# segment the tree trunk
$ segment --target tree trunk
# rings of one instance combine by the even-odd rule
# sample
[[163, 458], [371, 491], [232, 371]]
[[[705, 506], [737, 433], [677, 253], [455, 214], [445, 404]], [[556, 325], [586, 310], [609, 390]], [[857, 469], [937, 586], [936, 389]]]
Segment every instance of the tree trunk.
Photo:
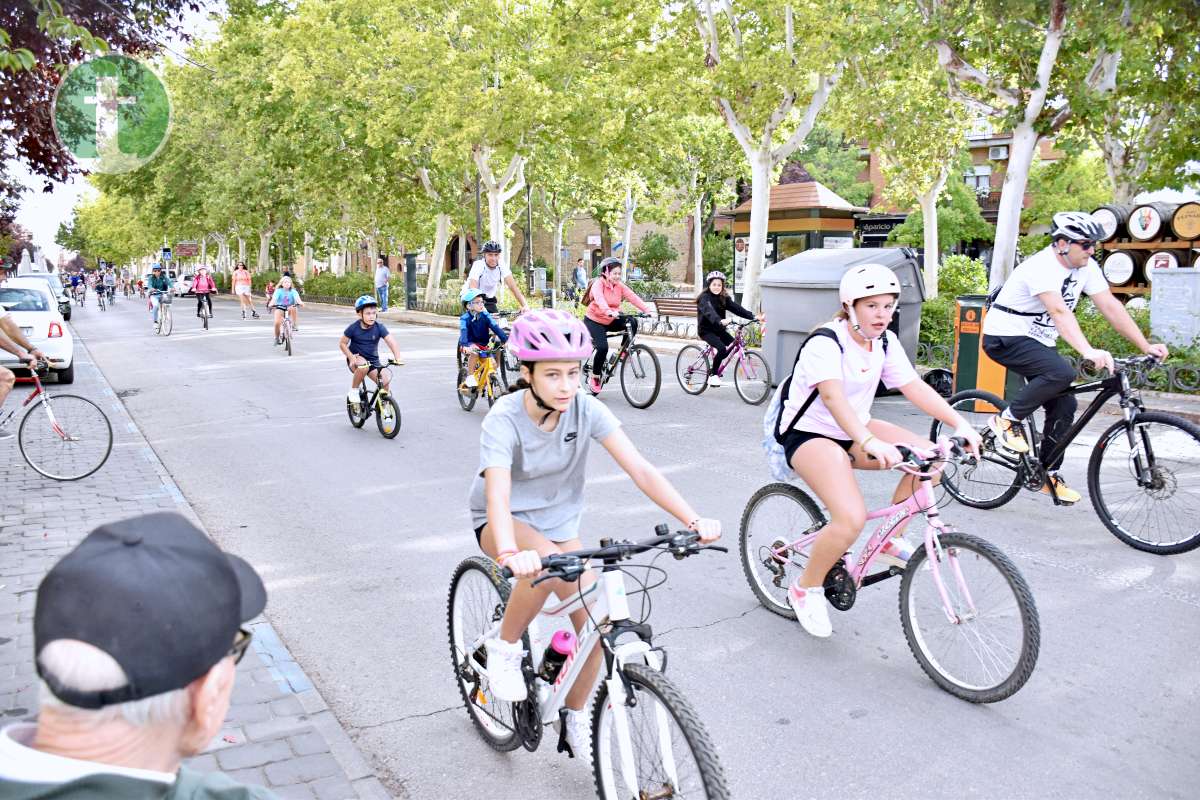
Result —
[[376, 264], [378, 253], [378, 247], [377, 238], [374, 234], [368, 237], [368, 262], [366, 271], [372, 275]]
[[304, 231], [303, 257], [304, 277], [307, 278], [311, 273], [313, 269], [313, 260], [312, 235], [310, 231]]
[[555, 224], [553, 240], [554, 255], [553, 268], [553, 293], [556, 298], [561, 295], [563, 283], [561, 279], [563, 266], [562, 253], [562, 243], [566, 221], [566, 217], [560, 217]]
[[770, 204], [771, 154], [769, 150], [761, 149], [751, 155], [751, 215], [747, 258], [742, 281], [736, 288], [742, 293], [742, 305], [752, 311], [758, 311], [760, 303], [759, 276], [764, 268], [766, 239]]
[[467, 274], [467, 237], [465, 233], [459, 233], [458, 261], [457, 265], [458, 271], [458, 278], [465, 281]]
[[200, 263], [206, 265], [207, 265], [207, 236], [202, 236], [200, 243]]
[[637, 206], [637, 202], [633, 195], [631, 186], [627, 191], [624, 205], [625, 209], [624, 240], [622, 252], [622, 265], [623, 269], [627, 269], [632, 248], [632, 235], [634, 220], [634, 216]]
[[1032, 125], [1023, 122], [1014, 127], [1007, 169], [1004, 178], [997, 218], [996, 233], [989, 279], [991, 288], [1001, 285], [1014, 269], [1016, 262], [1016, 245], [1019, 234], [1020, 217], [1030, 169], [1040, 137]]
[[694, 265], [695, 288], [698, 293], [704, 289], [703, 280], [705, 268], [703, 262], [703, 235], [702, 231], [704, 208], [704, 196], [700, 195], [696, 200], [693, 213], [692, 228], [692, 246]]
[[238, 244], [238, 259], [239, 263], [245, 263], [246, 257], [246, 246], [245, 239], [239, 236], [237, 240]]
[[449, 237], [450, 216], [444, 213], [438, 213], [436, 220], [436, 229], [434, 246], [431, 254], [424, 298], [425, 303], [432, 303], [438, 301], [438, 292], [444, 267], [445, 253]]
[[938, 229], [937, 202], [948, 176], [948, 169], [943, 169], [934, 185], [918, 198], [922, 214], [923, 223], [924, 253], [923, 277], [927, 299], [932, 300], [938, 296], [938, 273], [940, 258], [940, 247]]
[[259, 233], [259, 245], [256, 271], [261, 272], [268, 270], [271, 266], [270, 262], [269, 247], [273, 231], [268, 230]]

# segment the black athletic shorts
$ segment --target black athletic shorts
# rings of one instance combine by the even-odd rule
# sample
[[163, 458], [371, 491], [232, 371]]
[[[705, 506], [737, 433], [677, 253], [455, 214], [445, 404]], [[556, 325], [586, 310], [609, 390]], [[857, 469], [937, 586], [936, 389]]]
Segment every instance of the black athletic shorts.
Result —
[[785, 435], [783, 445], [786, 457], [790, 465], [792, 457], [798, 448], [805, 443], [814, 439], [827, 439], [834, 442], [840, 446], [848, 453], [853, 445], [853, 441], [835, 438], [812, 432], [799, 430], [793, 430]]
[[482, 524], [474, 529], [474, 532], [478, 543], [481, 547], [481, 541], [482, 531], [485, 526], [486, 528], [486, 523]]

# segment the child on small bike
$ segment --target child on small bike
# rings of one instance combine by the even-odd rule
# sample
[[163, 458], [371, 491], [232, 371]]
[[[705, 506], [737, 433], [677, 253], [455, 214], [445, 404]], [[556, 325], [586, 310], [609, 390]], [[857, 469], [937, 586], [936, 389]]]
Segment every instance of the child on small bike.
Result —
[[[595, 579], [588, 573], [575, 585], [555, 580], [532, 586], [531, 581], [541, 570], [541, 557], [582, 548], [579, 536], [587, 459], [593, 441], [600, 443], [649, 499], [709, 543], [720, 537], [720, 521], [701, 518], [670, 483], [634, 446], [611, 411], [594, 397], [580, 391], [581, 361], [592, 347], [587, 330], [573, 315], [557, 310], [535, 310], [515, 320], [511, 333], [511, 351], [520, 362], [520, 379], [512, 392], [501, 397], [482, 422], [479, 467], [472, 485], [469, 503], [475, 534], [482, 550], [519, 578], [507, 604], [498, 637], [486, 641], [488, 678], [493, 696], [507, 702], [525, 701], [528, 690], [521, 670], [522, 652], [521, 637], [552, 591], [564, 599], [589, 586]], [[591, 730], [584, 709], [600, 665], [601, 648], [595, 649], [567, 697], [566, 736], [575, 754], [586, 755]], [[587, 610], [581, 608], [571, 616], [577, 630], [587, 622]]]
[[364, 377], [369, 377], [385, 390], [390, 386], [391, 370], [381, 365], [378, 352], [378, 344], [381, 339], [389, 348], [393, 361], [400, 362], [400, 351], [397, 343], [386, 327], [377, 321], [378, 307], [376, 297], [364, 294], [355, 301], [355, 309], [359, 319], [346, 328], [339, 342], [339, 347], [347, 361], [347, 365], [353, 374], [351, 388], [346, 396], [355, 413], [359, 413], [360, 390]]
[[[590, 284], [582, 300], [587, 306], [584, 322], [595, 349], [590, 387], [594, 394], [602, 390], [604, 369], [609, 347], [607, 337], [608, 331], [625, 331], [625, 323], [619, 319], [621, 301], [627, 300], [644, 313], [650, 313], [650, 308], [635, 292], [622, 282], [623, 268], [620, 259], [610, 256], [599, 263], [599, 276]], [[637, 335], [637, 320], [631, 320], [631, 335]]]
[[[894, 444], [902, 443], [925, 449], [933, 447], [925, 437], [869, 415], [878, 382], [899, 391], [923, 412], [954, 428], [954, 435], [967, 439], [971, 450], [977, 453], [980, 436], [945, 400], [919, 378], [897, 337], [887, 330], [902, 288], [892, 269], [881, 264], [855, 266], [842, 277], [839, 292], [842, 307], [833, 321], [816, 329], [799, 350], [777, 429], [789, 464], [829, 510], [830, 519], [813, 545], [803, 572], [789, 588], [788, 601], [805, 631], [816, 637], [829, 637], [832, 631], [823, 584], [830, 569], [851, 548], [866, 523], [867, 508], [852, 471], [889, 469], [904, 460]], [[902, 535], [902, 525], [877, 557], [902, 569], [913, 549]], [[894, 504], [911, 496], [916, 488], [915, 477], [905, 474], [891, 497]]]
[[468, 288], [462, 293], [462, 300], [467, 304], [467, 311], [460, 316], [460, 328], [459, 347], [467, 357], [465, 386], [469, 389], [477, 388], [478, 384], [475, 372], [478, 366], [478, 352], [487, 349], [490, 339], [490, 333], [494, 333], [501, 342], [508, 342], [508, 335], [495, 321], [485, 309], [485, 296], [480, 290]]
[[757, 316], [734, 301], [725, 288], [725, 276], [723, 272], [714, 270], [705, 276], [705, 288], [697, 297], [698, 336], [716, 350], [707, 384], [712, 387], [721, 387], [722, 381], [718, 374], [719, 368], [728, 354], [728, 348], [735, 340], [724, 327], [724, 318], [727, 311], [749, 320], [763, 320], [762, 314]]
[[298, 330], [298, 308], [304, 305], [299, 294], [293, 287], [291, 277], [285, 276], [280, 279], [279, 285], [271, 292], [268, 307], [274, 308], [274, 333], [276, 346], [282, 344], [281, 329], [284, 313], [289, 315], [294, 330]]

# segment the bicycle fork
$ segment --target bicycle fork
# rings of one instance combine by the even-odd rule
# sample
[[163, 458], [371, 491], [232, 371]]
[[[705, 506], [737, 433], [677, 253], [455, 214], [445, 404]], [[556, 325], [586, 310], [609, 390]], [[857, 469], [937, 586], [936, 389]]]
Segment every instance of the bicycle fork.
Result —
[[[977, 611], [956, 553], [945, 550], [937, 535], [945, 530], [944, 526], [936, 517], [936, 512], [927, 515], [928, 524], [925, 535], [926, 556], [938, 591], [947, 620], [953, 625], [960, 625], [975, 618]], [[960, 597], [965, 605], [967, 616], [962, 616], [952, 599], [941, 569], [943, 564], [948, 564]]]

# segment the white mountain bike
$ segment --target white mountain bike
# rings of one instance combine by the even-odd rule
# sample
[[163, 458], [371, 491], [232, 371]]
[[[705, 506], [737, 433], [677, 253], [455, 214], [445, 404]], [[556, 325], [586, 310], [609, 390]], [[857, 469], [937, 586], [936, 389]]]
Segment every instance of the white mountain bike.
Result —
[[[517, 703], [502, 702], [490, 692], [485, 641], [497, 636], [511, 587], [509, 572], [485, 557], [470, 557], [459, 563], [450, 585], [448, 621], [453, 668], [470, 717], [484, 740], [497, 751], [537, 750], [546, 725], [559, 725], [558, 750], [574, 756], [566, 740], [565, 699], [596, 646], [603, 647], [606, 668], [592, 710], [592, 762], [598, 796], [610, 800], [636, 798], [730, 798], [731, 794], [713, 744], [689, 702], [665, 677], [666, 652], [652, 644], [649, 624], [632, 621], [624, 577], [630, 569], [646, 569], [646, 583], [631, 575], [645, 593], [665, 582], [667, 573], [653, 563], [621, 567], [619, 562], [648, 551], [671, 554], [678, 560], [707, 549], [727, 552], [726, 548], [699, 544], [697, 534], [685, 531], [670, 534], [667, 525], [658, 525], [655, 537], [637, 543], [602, 540], [600, 548], [550, 556], [542, 561], [544, 571], [533, 583], [555, 578], [577, 583], [592, 559], [603, 563], [595, 584], [563, 601], [553, 595], [523, 637], [525, 652], [522, 668], [528, 688], [528, 699]], [[585, 607], [590, 618], [551, 683], [538, 674], [548, 645], [559, 621]], [[650, 574], [661, 578], [649, 584]]]

